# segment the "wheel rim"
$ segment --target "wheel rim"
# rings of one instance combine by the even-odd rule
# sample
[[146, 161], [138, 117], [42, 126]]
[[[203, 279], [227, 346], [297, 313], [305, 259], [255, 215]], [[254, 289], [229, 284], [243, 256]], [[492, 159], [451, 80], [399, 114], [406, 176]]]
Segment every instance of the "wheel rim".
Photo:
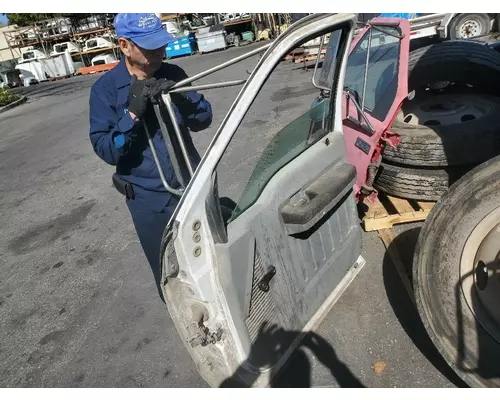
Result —
[[500, 343], [500, 309], [499, 305], [500, 299], [500, 207], [490, 213], [476, 226], [467, 240], [462, 255], [460, 266], [460, 283], [463, 294], [470, 309], [477, 321], [494, 339]]
[[423, 95], [405, 103], [402, 110], [398, 113], [397, 120], [400, 122], [412, 125], [424, 125], [429, 126], [459, 124], [464, 123], [481, 118], [492, 111], [496, 105], [495, 98], [484, 95], [465, 94], [457, 93], [455, 94]]
[[463, 22], [463, 23], [459, 25], [458, 29], [459, 37], [464, 38], [468, 38], [475, 37], [481, 35], [482, 31], [482, 24], [480, 21], [473, 19], [468, 19]]

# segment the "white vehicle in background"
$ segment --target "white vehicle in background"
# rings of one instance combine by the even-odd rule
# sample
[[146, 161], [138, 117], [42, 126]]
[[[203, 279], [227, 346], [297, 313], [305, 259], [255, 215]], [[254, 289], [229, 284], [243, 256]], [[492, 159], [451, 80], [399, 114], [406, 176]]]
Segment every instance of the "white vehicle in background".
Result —
[[[499, 14], [493, 13], [424, 13], [420, 14], [414, 13], [409, 16], [411, 39], [436, 37], [442, 40], [451, 40], [470, 39], [485, 36], [498, 29]], [[362, 23], [367, 21], [358, 21]]]
[[95, 30], [100, 29], [105, 27], [104, 22], [103, 20], [99, 18], [95, 15], [88, 17], [85, 19], [85, 23], [81, 24], [80, 24], [76, 27], [76, 31], [79, 32], [83, 32], [91, 30]]
[[47, 59], [48, 57], [44, 52], [38, 49], [36, 49], [32, 46], [21, 49], [21, 56], [18, 60], [18, 64], [24, 63], [28, 63], [32, 61]]
[[54, 36], [63, 35], [70, 33], [71, 27], [71, 22], [69, 18], [56, 18], [49, 21], [45, 22], [45, 27], [47, 30], [42, 33], [42, 37], [46, 39]]
[[64, 43], [59, 43], [54, 45], [52, 52], [49, 54], [52, 56], [57, 56], [63, 54], [68, 50], [70, 54], [75, 53], [77, 53], [81, 51], [80, 47], [76, 44], [72, 42], [62, 42]]
[[14, 69], [15, 70], [9, 70], [0, 72], [0, 89], [5, 88], [19, 87], [22, 83], [21, 79], [19, 75], [19, 72]]
[[86, 40], [84, 46], [83, 51], [88, 51], [97, 49], [102, 48], [109, 48], [114, 46], [113, 42], [108, 38], [100, 37], [97, 37]]
[[10, 88], [8, 87], [10, 87], [6, 74], [0, 72], [0, 89]]
[[113, 56], [109, 54], [102, 54], [92, 58], [91, 63], [92, 66], [107, 64], [109, 64], [117, 62], [116, 58]]
[[[498, 14], [486, 13], [448, 13], [442, 14], [442, 18], [436, 28], [437, 32], [442, 39], [449, 39], [453, 40], [460, 39], [466, 39], [488, 35], [498, 24]], [[414, 24], [420, 24], [420, 18], [417, 18], [415, 22], [409, 21], [413, 31]], [[434, 14], [439, 16], [441, 14]]]
[[249, 18], [251, 14], [247, 13], [220, 13], [219, 16], [221, 22], [226, 22], [235, 21], [241, 19]]

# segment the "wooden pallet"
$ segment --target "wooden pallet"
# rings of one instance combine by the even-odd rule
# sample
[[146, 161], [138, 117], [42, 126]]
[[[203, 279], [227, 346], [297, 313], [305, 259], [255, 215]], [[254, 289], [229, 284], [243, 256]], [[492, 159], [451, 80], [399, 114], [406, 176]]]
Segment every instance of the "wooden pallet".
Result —
[[363, 204], [365, 209], [362, 224], [365, 231], [372, 231], [386, 229], [390, 228], [394, 225], [404, 223], [422, 221], [426, 219], [435, 202], [428, 202], [402, 199], [380, 193], [378, 197], [373, 203], [366, 199]]
[[118, 62], [119, 61], [107, 64], [102, 64], [94, 66], [84, 67], [78, 69], [77, 73], [81, 75], [85, 75], [103, 72], [110, 70], [120, 63]]
[[[317, 55], [307, 55], [302, 57], [296, 58], [294, 58], [293, 61], [296, 64], [308, 62], [317, 60]], [[323, 53], [320, 55], [320, 59], [323, 59], [325, 55]]]
[[292, 62], [295, 58], [302, 57], [303, 57], [304, 53], [304, 50], [302, 49], [295, 49], [295, 50], [288, 54], [284, 59], [288, 61], [288, 60], [292, 60]]

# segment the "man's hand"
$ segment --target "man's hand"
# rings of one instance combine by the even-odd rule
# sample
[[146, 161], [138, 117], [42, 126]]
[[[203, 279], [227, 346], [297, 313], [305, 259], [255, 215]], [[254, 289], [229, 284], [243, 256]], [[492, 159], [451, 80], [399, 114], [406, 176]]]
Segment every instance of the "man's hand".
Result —
[[150, 94], [151, 100], [155, 99], [165, 91], [167, 91], [173, 86], [177, 83], [173, 81], [165, 79], [166, 78], [160, 78], [162, 79], [157, 79], [154, 84], [154, 85], [151, 86]]
[[156, 80], [154, 78], [146, 80], [137, 80], [136, 75], [132, 75], [131, 79], [128, 99], [129, 103], [128, 109], [130, 114], [133, 119], [138, 118], [142, 118], [145, 113], [150, 100], [150, 91], [152, 86]]
[[[151, 85], [150, 95], [152, 102], [158, 101], [159, 96], [164, 92], [166, 92], [176, 84], [177, 82], [172, 81], [165, 78], [161, 78], [156, 80], [154, 84]], [[187, 100], [185, 91], [181, 93], [171, 93], [172, 101], [174, 104], [178, 105], [183, 103]]]

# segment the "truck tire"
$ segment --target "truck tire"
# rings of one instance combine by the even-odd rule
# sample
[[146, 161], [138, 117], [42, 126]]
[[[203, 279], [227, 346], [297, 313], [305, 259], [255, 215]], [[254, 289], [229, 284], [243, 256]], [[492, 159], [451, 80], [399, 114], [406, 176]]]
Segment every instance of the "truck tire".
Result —
[[[390, 130], [399, 134], [402, 142], [395, 148], [385, 146], [383, 153], [384, 159], [392, 162], [415, 166], [455, 166], [480, 163], [500, 153], [500, 120], [497, 116], [500, 109], [500, 98], [496, 97], [500, 91], [500, 53], [480, 44], [472, 42], [444, 42], [417, 49], [410, 54], [409, 71], [409, 90], [416, 90], [415, 99], [405, 101]], [[420, 89], [434, 82], [449, 82], [448, 93], [432, 95], [430, 90], [424, 91]], [[454, 86], [454, 82], [463, 83]]]
[[397, 197], [426, 201], [437, 201], [446, 192], [453, 182], [457, 180], [464, 174], [474, 167], [454, 167], [434, 169], [422, 169], [390, 164], [383, 162], [379, 168], [377, 177], [374, 184], [376, 189]]
[[491, 20], [487, 13], [477, 13], [473, 14], [463, 13], [465, 14], [460, 14], [454, 17], [450, 24], [448, 34], [450, 39], [453, 40], [469, 39], [475, 37], [487, 35], [491, 29]]
[[426, 329], [434, 344], [445, 360], [468, 385], [475, 387], [500, 387], [500, 320], [498, 302], [500, 283], [498, 278], [500, 246], [498, 225], [500, 221], [500, 156], [480, 165], [458, 180], [432, 209], [423, 226], [416, 247], [413, 265], [413, 279], [417, 308]]
[[[418, 113], [399, 113], [392, 126], [391, 131], [399, 134], [401, 141], [397, 147], [385, 146], [383, 153], [384, 159], [396, 163], [420, 167], [432, 167], [457, 166], [473, 164], [478, 164], [500, 154], [500, 99], [488, 96], [459, 94], [454, 95], [434, 96], [427, 101], [422, 103], [422, 108], [442, 107], [444, 120], [450, 120], [449, 107], [456, 107], [454, 120], [459, 123], [436, 125], [432, 123], [440, 123], [440, 117], [435, 113], [429, 113], [429, 118], [413, 125], [410, 119]], [[461, 98], [465, 101], [460, 106]], [[409, 122], [405, 123], [403, 119]]]
[[464, 81], [474, 86], [494, 94], [500, 85], [500, 78], [497, 74], [500, 70], [500, 53], [480, 42], [468, 41], [444, 41], [410, 51], [408, 65], [409, 76], [408, 85], [410, 91], [433, 82], [451, 81], [458, 82]]

